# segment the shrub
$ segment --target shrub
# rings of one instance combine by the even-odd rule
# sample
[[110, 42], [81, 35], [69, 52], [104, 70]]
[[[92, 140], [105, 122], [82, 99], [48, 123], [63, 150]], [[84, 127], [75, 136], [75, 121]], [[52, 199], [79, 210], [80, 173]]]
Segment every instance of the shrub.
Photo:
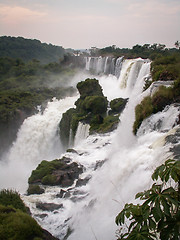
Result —
[[119, 98], [115, 98], [117, 99], [114, 99], [110, 102], [110, 106], [112, 110], [113, 113], [120, 113], [124, 108], [127, 102], [127, 99]]
[[108, 102], [106, 98], [102, 96], [87, 96], [84, 101], [84, 105], [83, 103], [84, 108], [87, 112], [91, 112], [93, 114], [101, 114], [106, 113], [107, 110], [107, 106]]
[[30, 240], [36, 238], [34, 237], [39, 237], [41, 240], [43, 235], [43, 231], [42, 229], [32, 217], [25, 213], [19, 210], [13, 208], [0, 205], [0, 239], [7, 240], [11, 239], [14, 240], [18, 239], [19, 240]]
[[90, 133], [93, 133], [95, 131], [99, 133], [106, 133], [114, 130], [117, 126], [119, 122], [119, 115], [115, 116], [114, 115], [106, 116], [104, 119], [102, 118], [98, 115], [96, 115], [92, 120], [90, 124]]
[[0, 191], [0, 204], [6, 206], [10, 206], [14, 208], [18, 209], [26, 213], [28, 212], [28, 208], [26, 207], [24, 203], [20, 197], [19, 193], [15, 191], [11, 190], [10, 190], [5, 189]]
[[77, 88], [80, 94], [80, 98], [83, 99], [87, 96], [103, 96], [102, 89], [98, 82], [98, 80], [94, 79], [87, 79], [84, 81], [82, 81], [77, 84]]
[[[137, 194], [136, 197], [143, 201], [142, 205], [138, 204], [136, 205], [132, 204], [125, 204], [124, 209], [120, 212], [116, 218], [116, 224], [125, 227], [120, 229], [120, 233], [118, 237], [119, 240], [149, 240], [153, 240], [157, 239], [164, 240], [169, 240], [171, 239], [178, 240], [180, 235], [180, 209], [179, 205], [180, 193], [180, 161], [177, 161], [169, 159], [155, 170], [152, 176], [152, 180], [159, 180], [158, 183], [154, 183], [150, 189], [143, 192]], [[173, 185], [168, 188], [167, 183], [172, 183], [172, 179], [178, 186]], [[123, 228], [123, 232], [121, 231]]]
[[137, 131], [137, 130], [141, 124], [144, 119], [152, 114], [154, 110], [151, 97], [147, 96], [149, 97], [145, 97], [140, 104], [137, 105], [135, 109], [135, 121], [133, 127], [133, 131], [135, 135]]
[[173, 100], [173, 93], [172, 88], [168, 88], [163, 86], [160, 86], [158, 90], [152, 97], [152, 103], [154, 108], [154, 112], [162, 111], [165, 106], [171, 104]]

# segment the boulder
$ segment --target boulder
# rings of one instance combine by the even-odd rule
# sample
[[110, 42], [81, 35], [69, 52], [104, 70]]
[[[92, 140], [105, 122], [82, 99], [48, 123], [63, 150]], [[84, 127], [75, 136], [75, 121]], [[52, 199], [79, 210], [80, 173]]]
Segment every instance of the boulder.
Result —
[[80, 94], [80, 98], [83, 99], [87, 96], [103, 96], [102, 89], [100, 85], [99, 84], [98, 80], [94, 79], [87, 79], [84, 81], [82, 81], [77, 84], [77, 88]]
[[36, 205], [37, 208], [42, 210], [45, 211], [53, 211], [59, 209], [63, 207], [63, 204], [61, 204], [47, 203], [37, 202]]
[[83, 171], [83, 167], [74, 162], [70, 163], [70, 159], [64, 157], [64, 158], [51, 161], [42, 161], [35, 170], [33, 170], [31, 175], [28, 181], [30, 185], [31, 184], [35, 184], [52, 185], [50, 186], [58, 185], [62, 187], [66, 187], [71, 186]]
[[114, 99], [110, 102], [111, 112], [112, 113], [121, 113], [124, 109], [128, 100], [129, 99], [117, 98], [115, 99]]

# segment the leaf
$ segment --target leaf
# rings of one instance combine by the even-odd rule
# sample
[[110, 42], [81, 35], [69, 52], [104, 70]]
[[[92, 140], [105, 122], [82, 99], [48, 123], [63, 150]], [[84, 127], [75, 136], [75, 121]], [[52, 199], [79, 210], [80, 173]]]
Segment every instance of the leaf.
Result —
[[153, 228], [155, 231], [156, 227], [156, 224], [154, 220], [152, 220], [152, 218], [147, 219], [149, 220], [149, 227], [152, 231]]
[[178, 207], [179, 205], [179, 201], [173, 198], [169, 195], [166, 195], [167, 199], [168, 197], [169, 202], [170, 202], [176, 206]]
[[129, 227], [128, 230], [130, 232], [132, 228], [136, 223], [137, 225], [136, 221], [132, 222], [131, 223]]
[[162, 218], [159, 222], [157, 227], [159, 232], [160, 230], [161, 232], [161, 228], [162, 230], [166, 225], [165, 221], [164, 223], [164, 218]]
[[144, 192], [140, 192], [136, 194], [135, 199], [140, 198], [144, 196]]
[[176, 182], [178, 182], [179, 178], [177, 174], [176, 169], [172, 169], [171, 171], [171, 175], [172, 179]]
[[157, 211], [158, 210], [154, 207], [152, 210], [152, 212], [153, 216], [157, 223], [161, 218], [161, 217]]
[[117, 216], [115, 221], [117, 225], [121, 225], [124, 224], [125, 218], [125, 213], [123, 209]]
[[164, 210], [165, 215], [170, 216], [171, 215], [170, 212], [170, 206], [165, 199], [162, 199], [163, 210]]
[[152, 177], [153, 180], [157, 180], [159, 176], [161, 179], [164, 169], [165, 169], [165, 165], [164, 164], [156, 168], [152, 176]]

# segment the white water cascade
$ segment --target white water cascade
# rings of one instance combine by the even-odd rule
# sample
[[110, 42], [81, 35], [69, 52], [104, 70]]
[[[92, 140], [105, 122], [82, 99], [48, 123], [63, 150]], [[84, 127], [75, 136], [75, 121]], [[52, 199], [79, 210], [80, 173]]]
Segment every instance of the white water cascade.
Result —
[[[36, 152], [35, 144], [38, 144], [38, 150], [43, 145], [43, 149], [35, 157], [31, 158], [22, 159], [20, 148], [16, 158], [9, 160], [9, 165], [11, 169], [16, 168], [22, 169], [21, 173], [25, 171], [26, 183], [32, 169], [32, 164], [35, 168], [39, 162], [48, 156], [41, 153], [49, 149], [54, 153], [53, 157], [60, 157], [64, 156], [70, 158], [72, 162], [76, 162], [82, 165], [84, 170], [79, 179], [69, 188], [53, 187], [46, 187], [45, 193], [38, 195], [23, 196], [24, 200], [31, 210], [33, 217], [46, 229], [61, 240], [69, 233], [68, 240], [96, 240], [94, 239], [112, 240], [116, 239], [116, 231], [118, 228], [115, 223], [115, 218], [126, 202], [133, 202], [135, 194], [150, 187], [151, 183], [151, 175], [154, 169], [169, 157], [169, 144], [163, 145], [162, 140], [175, 125], [180, 109], [174, 106], [163, 112], [149, 118], [150, 123], [147, 128], [142, 126], [141, 134], [136, 137], [132, 134], [132, 127], [135, 117], [134, 108], [148, 92], [142, 93], [144, 80], [150, 74], [150, 62], [140, 59], [126, 60], [120, 65], [119, 78], [111, 75], [98, 77], [100, 83], [103, 89], [104, 95], [110, 100], [119, 97], [130, 98], [127, 105], [120, 117], [120, 123], [117, 130], [109, 133], [100, 135], [96, 134], [88, 136], [88, 126], [79, 125], [75, 140], [74, 151], [61, 154], [54, 143], [58, 123], [61, 114], [73, 105], [75, 98], [63, 99], [62, 104], [67, 103], [67, 105], [61, 109], [61, 102], [57, 101], [58, 114], [58, 118], [56, 123], [52, 124], [54, 130], [50, 129], [51, 121], [57, 114], [54, 110], [47, 117], [47, 123], [34, 123], [36, 115], [26, 121], [32, 120], [31, 124], [26, 127], [26, 129], [31, 136], [26, 140], [20, 142], [16, 141], [14, 147], [20, 143], [23, 153], [28, 156]], [[62, 207], [53, 211], [43, 211], [35, 207], [37, 202], [58, 204]], [[54, 132], [48, 140], [45, 133], [37, 139], [32, 137], [35, 136], [32, 125], [37, 127], [36, 130], [41, 129], [41, 133], [47, 130]], [[99, 59], [99, 70], [102, 66], [103, 71], [107, 71], [108, 65], [110, 66], [115, 61], [108, 62], [108, 59], [104, 59], [104, 65], [100, 65], [103, 59]], [[150, 127], [162, 119], [162, 128]], [[91, 59], [87, 59], [86, 69], [90, 71], [92, 64]], [[22, 130], [24, 123], [18, 134], [19, 140], [22, 135]], [[173, 120], [169, 124], [170, 119], [169, 116], [173, 114]], [[14, 178], [14, 182], [19, 179], [17, 173]], [[61, 190], [63, 190], [64, 195], [59, 197]], [[1, 167], [9, 174], [8, 169]], [[29, 161], [31, 169], [26, 170], [29, 166]], [[32, 145], [31, 141], [37, 143]], [[47, 142], [44, 146], [43, 141]], [[29, 148], [28, 155], [26, 150]]]
[[48, 103], [47, 107], [42, 114], [41, 112], [31, 117], [27, 118], [22, 125], [18, 132], [16, 141], [13, 144], [9, 152], [0, 162], [0, 188], [14, 188], [24, 193], [27, 188], [27, 180], [30, 175], [32, 170], [44, 159], [51, 160], [58, 157], [62, 153], [62, 149], [57, 130], [58, 125], [62, 115], [67, 109], [74, 106], [74, 103], [77, 97], [67, 97], [66, 99], [60, 100], [53, 99], [53, 101]]
[[79, 123], [76, 133], [74, 141], [74, 146], [77, 146], [80, 141], [87, 138], [89, 134], [89, 130], [90, 126], [88, 124], [84, 124], [81, 122], [79, 122]]

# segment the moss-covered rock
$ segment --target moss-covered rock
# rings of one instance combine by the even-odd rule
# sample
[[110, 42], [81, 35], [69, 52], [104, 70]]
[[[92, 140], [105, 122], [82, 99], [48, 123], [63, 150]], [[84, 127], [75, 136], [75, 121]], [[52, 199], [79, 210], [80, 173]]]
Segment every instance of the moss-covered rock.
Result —
[[141, 124], [143, 120], [151, 115], [151, 114], [156, 113], [163, 110], [165, 106], [170, 104], [173, 102], [174, 98], [173, 92], [173, 88], [166, 88], [165, 86], [161, 86], [159, 89], [152, 97], [148, 96], [143, 99], [140, 104], [137, 105], [135, 109], [135, 121], [133, 127], [133, 131], [135, 135], [137, 131]]
[[68, 146], [70, 135], [70, 128], [71, 130], [71, 137], [74, 138], [76, 133], [79, 122], [85, 123], [90, 125], [90, 134], [96, 132], [101, 133], [105, 133], [114, 130], [117, 126], [119, 122], [119, 116], [115, 116], [123, 110], [127, 102], [127, 99], [118, 98], [111, 101], [110, 106], [111, 104], [111, 111], [108, 113], [112, 116], [107, 116], [107, 111], [108, 103], [107, 98], [103, 95], [101, 86], [99, 85], [98, 80], [94, 79], [86, 79], [86, 80], [77, 84], [77, 88], [80, 94], [80, 98], [76, 101], [75, 106], [76, 104], [76, 109], [70, 109], [65, 113], [63, 115], [62, 119], [60, 123], [60, 131], [61, 139], [66, 149]]
[[80, 94], [80, 98], [83, 99], [87, 96], [103, 96], [102, 89], [98, 82], [98, 80], [94, 79], [87, 79], [84, 81], [82, 81], [77, 84], [77, 88]]
[[110, 102], [111, 112], [109, 113], [121, 113], [125, 107], [128, 100], [129, 99], [117, 98], [115, 99], [114, 99]]
[[41, 194], [45, 192], [43, 188], [38, 185], [36, 185], [30, 184], [28, 188], [27, 193], [28, 195], [35, 194]]
[[38, 184], [38, 183], [46, 185], [59, 185], [63, 187], [71, 186], [73, 184], [74, 180], [78, 178], [79, 174], [82, 173], [83, 170], [81, 166], [74, 162], [70, 164], [70, 159], [66, 158], [61, 158], [63, 159], [58, 159], [51, 161], [42, 161], [35, 170], [33, 170], [31, 175], [28, 181], [30, 185], [31, 184]]
[[106, 133], [112, 131], [116, 129], [119, 122], [119, 115], [113, 116], [115, 115], [106, 116], [105, 118], [101, 119], [100, 120], [97, 114], [96, 116], [92, 121], [90, 127], [91, 125], [90, 129], [90, 133], [95, 133], [93, 132], [102, 133]]
[[62, 141], [64, 146], [66, 147], [64, 148], [68, 147], [69, 142], [70, 132], [72, 120], [72, 116], [76, 113], [76, 109], [72, 108], [71, 108], [68, 110], [64, 113], [63, 112], [62, 118], [59, 125], [60, 131], [60, 135], [61, 141]]
[[106, 98], [102, 96], [88, 96], [84, 99], [84, 103], [83, 105], [84, 109], [88, 112], [91, 112], [93, 114], [102, 114], [106, 113], [107, 109], [107, 107], [108, 103], [107, 98]]

